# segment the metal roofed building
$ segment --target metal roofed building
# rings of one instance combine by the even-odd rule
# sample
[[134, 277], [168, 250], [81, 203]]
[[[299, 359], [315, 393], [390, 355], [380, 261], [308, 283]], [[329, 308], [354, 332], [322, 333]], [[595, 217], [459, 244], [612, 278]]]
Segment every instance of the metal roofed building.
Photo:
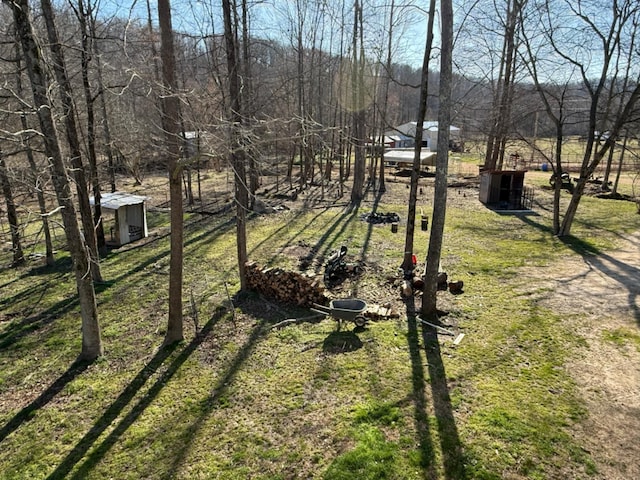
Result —
[[[100, 201], [103, 217], [103, 224], [108, 245], [117, 247], [147, 237], [148, 233], [145, 202], [148, 197], [121, 192], [102, 193]], [[95, 204], [95, 200], [92, 196], [89, 201], [92, 206]]]
[[[413, 121], [402, 124], [384, 133], [385, 136], [390, 137], [394, 139], [393, 148], [411, 148], [415, 146], [415, 141], [417, 122]], [[432, 151], [437, 151], [438, 139], [438, 122], [434, 121], [425, 121], [423, 124], [423, 131], [422, 146], [427, 148]], [[458, 144], [461, 140], [461, 132], [460, 128], [454, 126], [450, 126], [450, 142]]]

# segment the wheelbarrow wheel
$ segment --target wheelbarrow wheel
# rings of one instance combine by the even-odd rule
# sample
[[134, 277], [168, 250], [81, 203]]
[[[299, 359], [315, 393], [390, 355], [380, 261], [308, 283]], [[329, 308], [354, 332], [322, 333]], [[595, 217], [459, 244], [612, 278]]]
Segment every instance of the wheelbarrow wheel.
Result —
[[362, 316], [363, 315], [359, 315], [355, 317], [354, 322], [357, 327], [363, 327], [366, 325], [367, 321], [366, 317]]

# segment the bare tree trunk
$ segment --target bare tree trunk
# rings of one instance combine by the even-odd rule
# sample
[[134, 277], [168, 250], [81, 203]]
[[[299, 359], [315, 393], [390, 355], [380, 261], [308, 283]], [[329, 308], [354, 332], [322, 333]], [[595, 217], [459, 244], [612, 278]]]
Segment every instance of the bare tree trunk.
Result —
[[[33, 183], [33, 187], [36, 192], [36, 196], [42, 222], [42, 229], [44, 233], [45, 243], [45, 261], [46, 265], [51, 266], [55, 265], [55, 260], [49, 220], [49, 216], [47, 211], [46, 200], [44, 195], [43, 186], [46, 182], [41, 182], [39, 178], [38, 169], [33, 155], [33, 151], [23, 135], [23, 144], [26, 149], [26, 155], [32, 175]], [[21, 114], [22, 129], [26, 131], [28, 127], [25, 115]]]
[[[550, 161], [555, 179], [555, 184], [553, 202], [553, 232], [556, 236], [560, 229], [560, 211], [561, 183], [560, 179], [562, 171], [562, 155], [563, 133], [565, 120], [564, 111], [564, 100], [566, 93], [566, 86], [557, 99], [557, 112], [555, 111], [551, 102], [553, 97], [546, 94], [543, 84], [540, 82], [536, 62], [527, 62], [529, 72], [533, 79], [537, 91], [544, 105], [546, 113], [553, 124], [555, 128], [555, 151], [554, 156]], [[532, 46], [526, 34], [523, 34], [524, 44], [530, 59], [534, 57]], [[537, 130], [537, 116], [536, 114], [536, 132]]]
[[[595, 171], [600, 162], [608, 152], [608, 150], [614, 146], [615, 140], [619, 135], [624, 125], [632, 119], [632, 114], [635, 110], [636, 104], [640, 98], [640, 84], [637, 84], [628, 99], [610, 130], [610, 134], [603, 145], [595, 151], [593, 160], [589, 161], [590, 155], [587, 153], [580, 172], [580, 176], [578, 179], [558, 233], [560, 237], [569, 235], [587, 181]], [[592, 115], [595, 120], [596, 103], [595, 101], [592, 110]], [[589, 145], [586, 150], [589, 151]]]
[[[426, 115], [427, 101], [429, 86], [428, 80], [429, 76], [429, 62], [432, 49], [433, 35], [433, 29], [436, 4], [436, 0], [430, 0], [428, 17], [427, 34], [423, 62], [420, 95], [420, 101], [416, 129], [414, 155], [411, 178], [404, 251], [402, 268], [408, 276], [413, 269], [414, 234], [415, 228], [416, 207], [419, 177], [421, 168], [421, 154], [423, 134], [423, 126]], [[438, 144], [442, 145], [439, 139]], [[442, 148], [438, 148], [438, 153], [441, 149]]]
[[162, 122], [167, 150], [171, 212], [170, 217], [171, 231], [170, 244], [169, 310], [167, 330], [163, 345], [169, 345], [183, 340], [183, 317], [182, 298], [183, 276], [183, 227], [182, 170], [179, 162], [180, 156], [180, 130], [179, 107], [176, 89], [175, 60], [170, 0], [158, 0], [158, 15], [160, 27], [161, 43], [162, 77], [163, 87], [165, 91], [163, 95]]
[[627, 144], [629, 136], [627, 133], [624, 137], [618, 165], [616, 172], [616, 175], [613, 186], [611, 190], [613, 194], [617, 193], [618, 186], [621, 173], [623, 167], [625, 154], [626, 152]]
[[515, 69], [515, 63], [517, 51], [517, 32], [520, 13], [527, 0], [507, 0], [506, 22], [504, 32], [504, 38], [499, 77], [497, 81], [497, 91], [494, 98], [492, 127], [489, 136], [484, 168], [489, 169], [502, 169], [504, 157], [504, 148], [510, 123], [512, 98], [514, 89]]
[[363, 21], [362, 6], [359, 0], [354, 0], [354, 26], [353, 49], [352, 82], [353, 122], [353, 130], [352, 141], [355, 154], [352, 190], [351, 195], [351, 205], [357, 205], [362, 201], [364, 193], [365, 167], [365, 154], [364, 150], [365, 124], [364, 93], [364, 66], [365, 62], [364, 53], [364, 47], [362, 41], [362, 33]]
[[[33, 187], [36, 191], [36, 195], [42, 222], [42, 229], [44, 233], [45, 243], [45, 261], [46, 265], [51, 266], [55, 265], [55, 260], [48, 213], [43, 188], [44, 182], [40, 182], [37, 167], [31, 147], [25, 143], [26, 149], [27, 149], [26, 153], [30, 169], [33, 176]], [[26, 125], [26, 120], [23, 115], [22, 117]]]
[[22, 247], [17, 212], [4, 156], [0, 147], [0, 182], [5, 200], [5, 204], [7, 209], [7, 219], [10, 227], [12, 246], [12, 251], [13, 255], [12, 266], [18, 266], [24, 264], [25, 260]]
[[383, 95], [383, 103], [381, 117], [381, 129], [380, 133], [381, 143], [380, 167], [379, 174], [379, 192], [386, 192], [385, 177], [385, 161], [384, 152], [385, 146], [384, 139], [384, 135], [387, 128], [388, 103], [389, 88], [391, 80], [392, 58], [392, 50], [394, 25], [395, 11], [395, 0], [391, 0], [390, 7], [389, 20], [387, 34], [388, 34], [387, 51], [387, 55], [385, 65], [385, 75]]
[[238, 44], [233, 21], [236, 16], [229, 0], [222, 0], [223, 9], [226, 51], [229, 80], [230, 106], [230, 122], [231, 136], [230, 140], [231, 150], [231, 161], [234, 169], [235, 179], [236, 216], [237, 224], [237, 252], [240, 282], [240, 288], [242, 292], [247, 289], [246, 263], [248, 259], [247, 252], [246, 219], [246, 211], [248, 207], [248, 194], [246, 178], [245, 152], [241, 133], [242, 123], [238, 58]]
[[562, 166], [562, 155], [563, 133], [563, 122], [560, 116], [556, 123], [556, 145], [554, 163], [551, 165], [556, 165], [553, 169], [554, 175], [556, 176], [555, 181], [553, 208], [553, 233], [558, 234], [560, 227], [560, 203], [562, 186], [561, 175], [563, 169]]
[[600, 187], [602, 191], [609, 191], [610, 189], [608, 184], [609, 182], [609, 178], [611, 171], [613, 163], [613, 157], [615, 149], [613, 146], [609, 151], [606, 164], [602, 183]]
[[[101, 53], [98, 44], [100, 42], [92, 41], [93, 53], [96, 58], [96, 80], [98, 85], [100, 108], [102, 116], [103, 134], [107, 158], [109, 183], [111, 192], [117, 191], [115, 175], [114, 155], [111, 137], [110, 122], [107, 110], [105, 97], [106, 93], [102, 73], [102, 64]], [[95, 18], [90, 12], [90, 34], [94, 40], [96, 36]]]
[[[27, 131], [29, 130], [26, 114], [21, 110], [20, 117], [21, 125], [24, 133], [21, 136], [22, 142], [25, 149], [27, 158], [33, 181], [33, 187], [35, 190], [42, 222], [42, 228], [44, 233], [45, 243], [45, 261], [48, 266], [53, 266], [55, 262], [51, 233], [47, 212], [46, 200], [44, 195], [43, 186], [46, 182], [40, 182], [39, 179], [38, 169], [34, 158], [33, 151], [29, 143]], [[17, 37], [15, 46], [16, 48], [16, 87], [18, 96], [22, 98], [23, 91], [22, 78], [22, 67], [20, 47], [20, 39]]]
[[80, 215], [83, 227], [83, 231], [88, 247], [91, 262], [90, 269], [93, 280], [97, 282], [102, 282], [96, 236], [89, 199], [88, 190], [88, 183], [86, 179], [78, 135], [78, 131], [75, 120], [75, 114], [71, 86], [66, 71], [64, 55], [55, 24], [53, 9], [50, 0], [41, 0], [41, 5], [46, 26], [52, 55], [53, 67], [57, 82], [62, 105], [67, 141], [69, 145], [74, 178], [76, 185]]
[[448, 150], [450, 130], [452, 103], [451, 98], [452, 70], [453, 29], [453, 12], [451, 0], [441, 0], [441, 17], [442, 39], [439, 94], [438, 133], [438, 144], [446, 146], [444, 148], [438, 147], [436, 157], [436, 172], [433, 217], [426, 265], [425, 284], [421, 312], [426, 319], [433, 319], [437, 316], [436, 305], [437, 279], [441, 254], [445, 222], [447, 191]]
[[[153, 60], [154, 72], [154, 78], [159, 84], [162, 80], [160, 70], [160, 66], [158, 60], [158, 56], [154, 39], [154, 31], [152, 19], [151, 9], [151, 5], [150, 0], [146, 0], [147, 18], [147, 27], [150, 40], [150, 44], [151, 52]], [[172, 53], [173, 62], [175, 65], [175, 53]], [[169, 11], [168, 13], [170, 17], [170, 5], [168, 5]], [[158, 106], [162, 109], [162, 104]]]
[[82, 344], [81, 359], [91, 361], [103, 354], [94, 288], [91, 276], [89, 259], [76, 218], [76, 211], [73, 203], [70, 185], [56, 133], [55, 125], [53, 120], [51, 104], [47, 96], [48, 88], [38, 46], [34, 38], [29, 16], [28, 0], [20, 0], [12, 2], [4, 1], [11, 8], [21, 42], [32, 87], [34, 102], [41, 128], [46, 152], [49, 157], [53, 183], [60, 206], [69, 250], [71, 255], [76, 281], [82, 320]]
[[91, 60], [91, 39], [87, 23], [87, 19], [90, 13], [86, 11], [83, 0], [78, 0], [78, 10], [77, 15], [80, 25], [82, 42], [81, 57], [81, 73], [87, 113], [87, 150], [89, 165], [90, 181], [92, 186], [94, 197], [94, 212], [93, 217], [98, 253], [105, 255], [107, 252], [102, 219], [101, 204], [101, 192], [97, 165], [95, 123], [94, 104], [94, 99], [91, 89], [89, 78], [89, 63]]
[[[244, 80], [243, 85], [243, 98], [252, 100], [254, 93], [253, 80], [251, 68], [251, 38], [249, 30], [249, 7], [246, 0], [242, 0], [241, 6], [242, 12], [242, 58], [243, 76]], [[260, 182], [260, 172], [258, 166], [258, 152], [255, 148], [251, 148], [248, 156], [249, 170], [249, 184], [250, 196], [249, 205], [253, 207]], [[248, 102], [244, 102], [243, 108], [246, 112], [249, 108]], [[254, 115], [246, 115], [252, 119]]]

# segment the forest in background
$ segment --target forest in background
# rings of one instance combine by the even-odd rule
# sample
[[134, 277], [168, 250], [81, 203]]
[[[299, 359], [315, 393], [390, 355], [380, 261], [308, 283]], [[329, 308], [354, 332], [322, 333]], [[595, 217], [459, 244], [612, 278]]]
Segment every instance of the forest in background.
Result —
[[[236, 19], [242, 56], [245, 133], [251, 140], [255, 160], [277, 156], [282, 160], [299, 156], [303, 143], [309, 156], [326, 155], [328, 159], [346, 155], [352, 135], [352, 112], [365, 109], [366, 139], [374, 140], [394, 127], [417, 118], [422, 68], [402, 63], [402, 49], [408, 43], [424, 48], [424, 38], [416, 36], [416, 29], [395, 36], [391, 22], [384, 30], [380, 7], [368, 15], [377, 21], [368, 34], [377, 41], [362, 39], [366, 47], [366, 72], [360, 79], [364, 84], [364, 105], [358, 106], [350, 94], [354, 77], [351, 64], [353, 23], [347, 15], [328, 33], [323, 33], [327, 27], [312, 29], [327, 12], [314, 10], [312, 5], [299, 12], [290, 12], [289, 25], [280, 27], [290, 38], [260, 38], [252, 33], [262, 31], [261, 18], [251, 21], [251, 5], [246, 6], [249, 19]], [[64, 2], [56, 5], [56, 21], [74, 94], [73, 101], [85, 148], [92, 134], [102, 167], [109, 159], [117, 171], [135, 175], [147, 169], [164, 166], [159, 100], [162, 96], [160, 50], [157, 19], [110, 17], [101, 14], [102, 5], [88, 3], [82, 7]], [[224, 158], [226, 154], [228, 92], [224, 36], [212, 27], [202, 31], [174, 31], [177, 81], [183, 132], [207, 132], [201, 136], [202, 150]], [[493, 26], [486, 24], [492, 13], [477, 11], [473, 21], [462, 24], [454, 50], [453, 102], [452, 124], [461, 128], [463, 139], [480, 141], [488, 136], [494, 123], [495, 99], [499, 85], [500, 29], [505, 30], [504, 20], [496, 16]], [[32, 102], [16, 89], [17, 64], [11, 60], [15, 55], [15, 34], [7, 8], [0, 10], [3, 22], [0, 72], [3, 82], [3, 150], [12, 167], [27, 166], [23, 156], [17, 163], [10, 160], [21, 150], [13, 133], [21, 131], [20, 112]], [[521, 66], [512, 73], [508, 136], [516, 140], [553, 137], [556, 131], [525, 68]], [[566, 87], [571, 94], [564, 107], [564, 135], [586, 138], [588, 130], [589, 90], [577, 80]], [[435, 64], [429, 71], [430, 92], [427, 107], [427, 120], [437, 118], [439, 73]], [[44, 33], [41, 16], [36, 9], [34, 21], [36, 32]], [[94, 126], [88, 127], [88, 103], [92, 104]], [[173, 14], [179, 18], [185, 14], [178, 11]]]

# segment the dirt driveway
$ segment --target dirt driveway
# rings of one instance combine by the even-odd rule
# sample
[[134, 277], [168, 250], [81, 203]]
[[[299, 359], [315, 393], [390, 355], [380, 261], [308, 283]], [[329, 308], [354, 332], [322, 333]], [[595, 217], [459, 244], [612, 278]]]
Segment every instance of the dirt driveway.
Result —
[[573, 433], [596, 462], [597, 474], [593, 477], [609, 480], [640, 479], [640, 230], [632, 235], [621, 237], [618, 249], [592, 256], [572, 256], [542, 270], [530, 272], [538, 281], [533, 282], [540, 293], [540, 303], [563, 315], [577, 335], [586, 340], [586, 347], [568, 363], [569, 372], [575, 380], [588, 410], [587, 418], [578, 425]]

